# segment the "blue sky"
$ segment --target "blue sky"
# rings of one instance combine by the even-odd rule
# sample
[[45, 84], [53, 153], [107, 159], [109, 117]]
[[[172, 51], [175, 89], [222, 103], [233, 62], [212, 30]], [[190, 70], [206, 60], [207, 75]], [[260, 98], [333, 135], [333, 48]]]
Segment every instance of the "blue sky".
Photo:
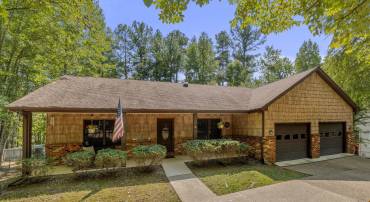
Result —
[[[155, 29], [159, 29], [165, 34], [175, 29], [179, 30], [186, 34], [189, 38], [195, 35], [198, 36], [202, 31], [206, 32], [212, 37], [220, 31], [230, 29], [230, 21], [233, 17], [234, 11], [234, 6], [228, 4], [227, 0], [217, 1], [213, 1], [208, 5], [201, 8], [191, 3], [185, 14], [185, 19], [182, 23], [176, 24], [165, 24], [160, 21], [158, 15], [158, 11], [153, 7], [147, 8], [144, 4], [142, 0], [100, 0], [99, 3], [104, 13], [107, 25], [113, 29], [119, 24], [131, 24], [134, 20], [141, 21], [149, 25]], [[268, 45], [272, 45], [276, 48], [282, 50], [282, 54], [294, 61], [295, 56], [304, 40], [311, 39], [319, 44], [320, 52], [321, 56], [325, 56], [330, 42], [330, 37], [326, 36], [314, 36], [309, 32], [308, 27], [301, 27], [295, 27], [282, 33], [276, 34], [271, 34], [267, 36], [267, 42], [256, 52], [263, 53], [264, 51], [264, 47]]]

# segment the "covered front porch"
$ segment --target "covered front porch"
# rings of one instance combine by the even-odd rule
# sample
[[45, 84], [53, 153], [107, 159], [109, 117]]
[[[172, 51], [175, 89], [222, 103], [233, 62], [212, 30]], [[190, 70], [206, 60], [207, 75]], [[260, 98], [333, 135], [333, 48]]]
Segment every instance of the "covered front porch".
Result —
[[57, 158], [63, 157], [66, 153], [76, 151], [84, 147], [93, 147], [95, 151], [104, 148], [114, 148], [129, 151], [134, 147], [139, 145], [160, 144], [165, 145], [170, 157], [182, 153], [182, 143], [194, 139], [213, 139], [228, 138], [237, 139], [242, 142], [246, 142], [255, 148], [257, 159], [261, 154], [262, 116], [259, 112], [249, 113], [205, 112], [144, 112], [124, 112], [125, 126], [125, 134], [124, 138], [117, 142], [111, 142], [115, 116], [115, 112], [57, 111], [22, 111], [23, 119], [23, 158], [27, 158], [31, 157], [32, 122], [32, 112], [43, 112], [47, 114], [46, 129], [46, 139], [45, 148], [47, 156]]

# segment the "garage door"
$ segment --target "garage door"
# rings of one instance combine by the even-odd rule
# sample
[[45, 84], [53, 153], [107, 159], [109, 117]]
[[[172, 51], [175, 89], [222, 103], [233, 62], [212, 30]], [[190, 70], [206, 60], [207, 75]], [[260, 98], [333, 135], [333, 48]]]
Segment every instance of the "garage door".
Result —
[[294, 160], [294, 159], [307, 158], [308, 154], [309, 132], [309, 124], [278, 124], [275, 126], [276, 140], [276, 155], [277, 161]]
[[320, 123], [319, 125], [320, 141], [320, 156], [341, 153], [344, 151], [344, 132], [343, 134], [344, 124], [342, 123]]

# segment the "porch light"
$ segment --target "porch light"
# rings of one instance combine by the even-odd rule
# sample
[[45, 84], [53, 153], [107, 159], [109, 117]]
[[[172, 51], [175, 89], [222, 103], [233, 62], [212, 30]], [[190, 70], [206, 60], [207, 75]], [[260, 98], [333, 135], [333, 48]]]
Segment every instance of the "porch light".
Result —
[[272, 136], [273, 134], [273, 130], [271, 128], [269, 131], [269, 135]]
[[220, 129], [223, 129], [224, 128], [224, 124], [221, 120], [221, 122], [217, 123], [217, 127]]

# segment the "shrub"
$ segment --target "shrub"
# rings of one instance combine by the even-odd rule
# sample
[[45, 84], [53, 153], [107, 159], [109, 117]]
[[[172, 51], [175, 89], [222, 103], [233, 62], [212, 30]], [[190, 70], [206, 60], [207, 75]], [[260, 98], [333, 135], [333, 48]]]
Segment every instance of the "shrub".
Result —
[[44, 176], [48, 173], [49, 169], [48, 162], [46, 158], [34, 157], [30, 157], [32, 158], [23, 159], [21, 162], [23, 171], [26, 176]]
[[95, 158], [95, 165], [100, 168], [122, 167], [124, 167], [126, 166], [127, 153], [124, 151], [112, 149], [108, 148], [109, 149], [105, 149], [99, 150]]
[[191, 140], [186, 142], [183, 147], [187, 155], [191, 156], [195, 160], [204, 160], [224, 158], [237, 157], [247, 155], [249, 149], [248, 145], [235, 140], [221, 139], [213, 140]]
[[92, 164], [95, 156], [94, 152], [88, 151], [76, 151], [78, 152], [68, 153], [66, 156], [66, 164], [73, 167], [73, 171], [85, 169], [91, 167]]
[[135, 160], [139, 166], [148, 166], [159, 165], [164, 158], [165, 158], [167, 151], [166, 147], [162, 145], [154, 144], [156, 145], [141, 145], [136, 147], [132, 149], [132, 153]]

